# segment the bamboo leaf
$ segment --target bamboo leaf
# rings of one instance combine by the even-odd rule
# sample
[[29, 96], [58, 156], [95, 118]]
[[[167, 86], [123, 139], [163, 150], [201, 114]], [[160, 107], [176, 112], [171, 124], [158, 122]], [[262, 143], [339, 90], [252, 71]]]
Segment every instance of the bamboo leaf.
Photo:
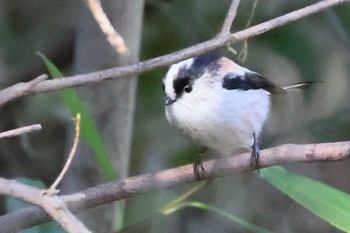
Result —
[[169, 214], [181, 208], [188, 207], [193, 207], [198, 208], [217, 213], [229, 219], [239, 225], [243, 228], [252, 232], [261, 233], [271, 233], [272, 231], [266, 229], [251, 223], [240, 218], [230, 213], [224, 211], [217, 208], [201, 202], [197, 202], [193, 201], [194, 202], [183, 202], [175, 206], [174, 204], [172, 207], [172, 211], [168, 211], [167, 214]]
[[346, 232], [350, 232], [350, 195], [320, 182], [303, 176], [291, 173], [280, 167], [271, 167], [273, 168], [261, 169], [261, 176], [271, 184], [316, 215], [341, 230]]
[[[78, 96], [76, 92], [73, 89], [70, 88], [59, 91], [62, 95], [64, 102], [70, 111], [73, 118], [77, 113], [80, 113], [82, 118], [81, 127], [82, 137], [87, 143], [94, 152], [96, 156], [98, 162], [105, 174], [108, 180], [116, 180], [117, 174], [111, 164], [110, 158], [106, 150], [101, 136], [98, 131], [92, 118], [85, 104]], [[42, 58], [50, 73], [53, 78], [60, 78], [64, 76], [60, 71], [44, 54], [38, 53], [38, 55]]]

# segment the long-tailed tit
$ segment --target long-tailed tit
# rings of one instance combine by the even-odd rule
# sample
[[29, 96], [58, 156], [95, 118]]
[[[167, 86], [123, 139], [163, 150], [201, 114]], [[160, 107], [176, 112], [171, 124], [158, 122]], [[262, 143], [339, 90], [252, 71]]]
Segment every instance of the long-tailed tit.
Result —
[[[251, 151], [254, 158], [255, 165], [258, 167], [259, 152], [258, 147], [258, 140], [265, 121], [269, 114], [270, 108], [270, 94], [283, 94], [289, 89], [300, 88], [305, 87], [311, 83], [298, 83], [291, 85], [282, 87], [275, 84], [271, 81], [257, 73], [241, 66], [231, 60], [216, 53], [210, 53], [201, 56], [185, 60], [171, 66], [163, 80], [163, 87], [166, 95], [165, 108], [166, 117], [170, 125], [174, 126], [187, 135], [200, 145], [207, 147], [226, 156]], [[200, 164], [196, 163], [194, 168], [197, 175]]]

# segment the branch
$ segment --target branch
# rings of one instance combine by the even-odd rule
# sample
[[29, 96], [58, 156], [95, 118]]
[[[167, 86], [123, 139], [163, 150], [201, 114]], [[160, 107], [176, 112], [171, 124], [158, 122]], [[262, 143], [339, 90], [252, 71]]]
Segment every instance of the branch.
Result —
[[[248, 38], [246, 38], [245, 40], [244, 38], [243, 46], [240, 52], [237, 57], [238, 60], [244, 62], [245, 62], [248, 52]], [[256, 8], [259, 0], [255, 0], [253, 4], [251, 12], [249, 18], [247, 22], [246, 27], [247, 29], [251, 24], [252, 20], [255, 13]]]
[[106, 36], [107, 40], [110, 44], [116, 51], [118, 53], [124, 55], [128, 55], [129, 53], [128, 49], [125, 44], [124, 40], [119, 33], [115, 30], [104, 11], [99, 0], [86, 0], [87, 4], [95, 19], [102, 31]]
[[15, 129], [3, 132], [0, 133], [0, 139], [4, 138], [8, 138], [18, 136], [23, 134], [32, 132], [37, 131], [42, 129], [42, 126], [39, 124], [35, 124], [33, 125], [22, 127]]
[[[114, 201], [127, 198], [147, 192], [163, 189], [197, 181], [192, 165], [188, 165], [157, 172], [128, 178], [121, 181], [106, 183], [84, 190], [77, 194], [62, 196], [68, 207], [73, 213], [94, 207]], [[262, 168], [282, 164], [294, 162], [338, 161], [350, 157], [350, 141], [342, 142], [301, 145], [288, 144], [260, 151], [260, 164]], [[0, 217], [0, 224], [2, 233], [13, 232], [28, 228], [49, 221], [50, 217], [38, 207], [29, 207], [22, 210]], [[233, 156], [226, 159], [212, 160], [204, 162], [205, 172], [202, 179], [209, 179], [239, 172], [253, 170], [251, 166], [251, 153], [246, 153]], [[70, 199], [77, 199], [76, 196], [79, 196], [78, 200], [72, 201]]]
[[[66, 206], [65, 202], [59, 197], [55, 195], [53, 196], [47, 195], [43, 195], [41, 190], [37, 188], [26, 185], [18, 182], [14, 180], [9, 180], [0, 178], [0, 193], [14, 197], [18, 198], [25, 201], [39, 206], [52, 216], [67, 232], [72, 233], [89, 233], [90, 231], [70, 212]], [[10, 230], [10, 232], [16, 232], [18, 231]], [[30, 215], [26, 216], [29, 217]]]
[[230, 30], [232, 26], [234, 20], [237, 14], [237, 10], [240, 2], [240, 0], [233, 0], [226, 16], [221, 30], [219, 35], [221, 35], [230, 34], [231, 32]]
[[4, 103], [5, 103], [16, 98], [27, 95], [32, 93], [34, 91], [32, 90], [38, 83], [42, 82], [48, 78], [49, 77], [45, 74], [44, 74], [28, 82], [17, 83], [17, 84], [1, 90], [0, 93], [0, 106]]
[[[176, 52], [151, 59], [132, 65], [108, 69], [90, 73], [77, 75], [59, 79], [43, 81], [31, 88], [27, 88], [25, 92], [21, 92], [16, 86], [9, 87], [4, 90], [0, 91], [0, 106], [3, 104], [8, 102], [15, 98], [35, 93], [39, 93], [48, 92], [71, 87], [91, 84], [107, 80], [126, 76], [132, 74], [140, 74], [138, 73], [149, 71], [156, 68], [169, 65], [187, 58], [199, 55], [221, 47], [229, 42], [232, 43], [254, 36], [259, 35], [265, 32], [292, 22], [328, 8], [348, 1], [350, 0], [325, 0], [273, 19], [232, 34], [219, 35], [210, 40], [206, 41]], [[11, 95], [11, 93], [18, 93], [15, 95]], [[3, 93], [6, 90], [8, 94]]]
[[71, 164], [76, 153], [77, 148], [79, 140], [80, 134], [80, 128], [81, 116], [79, 112], [76, 116], [75, 121], [75, 135], [73, 145], [70, 152], [68, 156], [68, 158], [62, 170], [59, 175], [54, 182], [47, 191], [46, 189], [45, 192], [46, 193], [52, 195], [52, 194], [56, 194], [60, 191], [56, 189], [57, 186], [61, 181], [68, 170]]

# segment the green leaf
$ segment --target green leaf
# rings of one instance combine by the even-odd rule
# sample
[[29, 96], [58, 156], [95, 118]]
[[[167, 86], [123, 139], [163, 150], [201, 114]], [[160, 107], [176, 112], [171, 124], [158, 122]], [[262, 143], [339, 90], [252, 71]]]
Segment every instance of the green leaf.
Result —
[[172, 211], [175, 211], [181, 208], [188, 207], [193, 207], [198, 208], [217, 213], [225, 217], [238, 224], [242, 227], [252, 232], [261, 233], [271, 233], [272, 231], [266, 229], [251, 223], [240, 218], [230, 213], [221, 210], [217, 208], [201, 202], [182, 202], [176, 206], [172, 206]]
[[[63, 97], [64, 102], [68, 107], [73, 117], [75, 117], [77, 113], [81, 113], [81, 133], [82, 137], [87, 143], [95, 153], [98, 162], [102, 168], [108, 180], [115, 180], [117, 176], [116, 172], [111, 164], [110, 158], [105, 148], [102, 138], [99, 133], [90, 114], [84, 102], [79, 98], [77, 94], [74, 90], [69, 88], [60, 91]], [[50, 73], [53, 78], [60, 78], [64, 76], [57, 67], [47, 58], [43, 54], [39, 53], [37, 54], [42, 58]]]
[[320, 182], [298, 175], [291, 173], [280, 167], [274, 167], [261, 170], [261, 176], [270, 183], [281, 191], [283, 192], [300, 204], [313, 213], [343, 231], [350, 232], [350, 195]]

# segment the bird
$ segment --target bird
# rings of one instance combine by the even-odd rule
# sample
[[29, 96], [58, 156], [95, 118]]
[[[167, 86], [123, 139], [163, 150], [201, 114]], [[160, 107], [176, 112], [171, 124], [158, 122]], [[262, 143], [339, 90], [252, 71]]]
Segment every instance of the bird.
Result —
[[[300, 82], [285, 86], [278, 85], [256, 72], [242, 66], [217, 52], [211, 52], [199, 56], [186, 59], [170, 66], [162, 81], [163, 90], [166, 96], [165, 105], [165, 115], [169, 124], [191, 138], [198, 144], [224, 156], [229, 156], [245, 152], [252, 152], [252, 163], [259, 169], [259, 140], [265, 122], [269, 115], [271, 104], [271, 95], [281, 95], [292, 89], [308, 87], [313, 82]], [[205, 170], [200, 157], [194, 164], [194, 171], [199, 178], [201, 170]]]

